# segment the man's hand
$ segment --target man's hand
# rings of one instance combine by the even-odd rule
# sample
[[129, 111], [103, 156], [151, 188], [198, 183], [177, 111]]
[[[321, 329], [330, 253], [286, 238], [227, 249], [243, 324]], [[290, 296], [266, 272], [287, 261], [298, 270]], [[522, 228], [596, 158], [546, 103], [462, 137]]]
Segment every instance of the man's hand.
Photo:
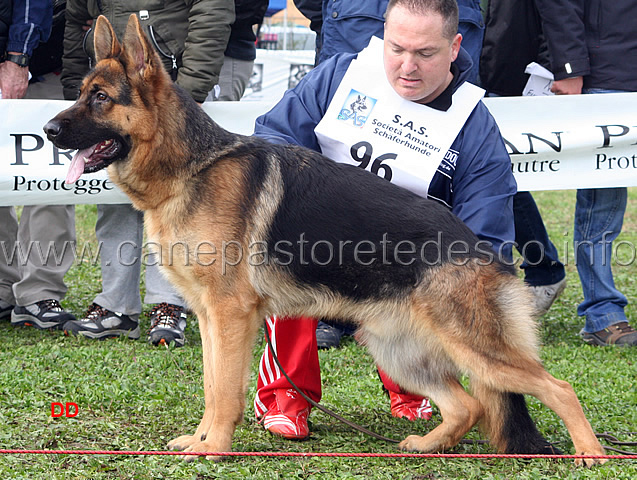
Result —
[[24, 97], [26, 93], [28, 85], [28, 67], [21, 67], [10, 61], [6, 61], [0, 64], [0, 87], [3, 100], [4, 99], [19, 99]]
[[551, 91], [557, 95], [564, 95], [581, 94], [583, 85], [583, 77], [579, 76], [580, 77], [573, 77], [554, 81], [552, 86]]

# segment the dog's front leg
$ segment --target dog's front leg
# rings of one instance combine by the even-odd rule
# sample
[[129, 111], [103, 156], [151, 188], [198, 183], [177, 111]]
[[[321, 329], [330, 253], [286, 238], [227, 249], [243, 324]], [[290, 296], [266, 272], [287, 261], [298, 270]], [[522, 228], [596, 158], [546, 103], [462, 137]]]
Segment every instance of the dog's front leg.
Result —
[[213, 420], [214, 406], [212, 394], [212, 384], [213, 380], [212, 375], [213, 369], [207, 367], [212, 361], [212, 336], [208, 330], [212, 327], [204, 310], [195, 311], [197, 318], [202, 342], [203, 360], [203, 370], [204, 392], [205, 409], [203, 417], [193, 435], [183, 435], [176, 438], [168, 443], [168, 447], [173, 450], [179, 450], [183, 451], [197, 443], [205, 440]]
[[[242, 420], [243, 416], [252, 348], [260, 325], [255, 308], [247, 310], [240, 300], [233, 298], [218, 302], [207, 310], [205, 325], [200, 324], [204, 354], [203, 364], [204, 372], [204, 390], [206, 410], [195, 435], [185, 438], [188, 445], [182, 450], [186, 452], [225, 452], [231, 450], [232, 438], [237, 424]], [[170, 443], [174, 446], [185, 437], [181, 437]], [[186, 460], [195, 460], [195, 456], [187, 455]], [[216, 456], [207, 456], [208, 459], [217, 460]]]

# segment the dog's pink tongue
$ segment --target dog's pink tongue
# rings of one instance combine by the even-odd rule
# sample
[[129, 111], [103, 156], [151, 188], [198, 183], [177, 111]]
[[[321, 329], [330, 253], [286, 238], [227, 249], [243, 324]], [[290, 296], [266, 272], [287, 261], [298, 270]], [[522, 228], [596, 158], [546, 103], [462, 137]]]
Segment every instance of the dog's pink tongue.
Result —
[[76, 182], [80, 178], [84, 171], [84, 167], [85, 163], [84, 159], [90, 155], [94, 149], [95, 146], [80, 150], [74, 155], [65, 180], [65, 184], [71, 184]]

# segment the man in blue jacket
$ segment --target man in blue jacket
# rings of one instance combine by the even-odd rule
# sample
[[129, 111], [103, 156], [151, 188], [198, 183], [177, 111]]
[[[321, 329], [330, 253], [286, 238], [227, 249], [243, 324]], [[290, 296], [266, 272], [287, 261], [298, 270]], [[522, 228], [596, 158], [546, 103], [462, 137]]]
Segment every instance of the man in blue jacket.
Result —
[[[391, 181], [436, 200], [447, 206], [503, 258], [510, 258], [514, 232], [512, 200], [516, 187], [506, 149], [495, 121], [480, 99], [483, 92], [467, 82], [472, 62], [460, 45], [462, 37], [458, 32], [458, 8], [455, 0], [391, 0], [388, 5], [383, 41], [374, 41], [360, 54], [338, 54], [323, 62], [313, 70], [268, 113], [257, 119], [254, 133], [273, 142], [298, 144], [324, 153], [336, 161], [353, 163], [368, 156], [366, 167], [388, 178], [388, 167], [392, 170]], [[269, 431], [287, 438], [300, 439], [309, 435], [307, 420], [310, 408], [281, 374], [267, 348], [261, 361], [255, 409]], [[316, 401], [320, 400], [321, 388], [315, 331], [316, 321], [273, 318], [267, 322], [276, 353], [284, 368], [299, 388]], [[409, 418], [429, 418], [432, 412], [427, 400], [404, 392], [381, 372], [392, 402], [392, 414]], [[353, 130], [356, 142], [348, 144], [340, 135]], [[392, 159], [391, 166], [381, 167], [376, 161], [381, 157]], [[417, 146], [409, 143], [419, 132], [423, 134]], [[399, 154], [385, 155], [387, 143]], [[381, 110], [389, 121], [377, 123]], [[406, 145], [412, 151], [398, 150]], [[335, 117], [346, 120], [339, 124]], [[352, 119], [357, 128], [352, 130]]]

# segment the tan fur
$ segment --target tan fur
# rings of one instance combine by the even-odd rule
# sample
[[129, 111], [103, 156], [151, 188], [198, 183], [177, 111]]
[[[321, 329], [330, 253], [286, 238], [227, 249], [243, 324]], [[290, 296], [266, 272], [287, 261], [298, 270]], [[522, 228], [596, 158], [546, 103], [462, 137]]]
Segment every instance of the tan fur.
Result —
[[[135, 16], [131, 16], [122, 49], [107, 21], [101, 16], [96, 23], [96, 49], [100, 63], [84, 82], [83, 93], [100, 82], [110, 95], [117, 95], [117, 85], [108, 84], [103, 74], [126, 76], [133, 88], [132, 105], [114, 105], [102, 121], [115, 126], [134, 139], [127, 160], [112, 163], [108, 174], [131, 199], [135, 207], [145, 211], [145, 223], [150, 240], [157, 244], [164, 272], [182, 294], [198, 317], [202, 341], [205, 412], [195, 434], [181, 436], [170, 442], [169, 447], [189, 452], [229, 452], [234, 431], [243, 416], [252, 346], [265, 315], [280, 314], [352, 319], [359, 327], [359, 337], [381, 367], [406, 390], [431, 397], [442, 413], [443, 422], [425, 437], [409, 436], [400, 447], [430, 453], [451, 448], [481, 419], [496, 448], [506, 450], [508, 440], [502, 436], [503, 393], [509, 392], [533, 394], [562, 417], [573, 439], [577, 453], [603, 454], [570, 385], [552, 378], [543, 368], [538, 357], [538, 342], [528, 289], [495, 265], [485, 266], [473, 261], [461, 266], [448, 264], [430, 269], [408, 297], [354, 302], [326, 288], [301, 285], [283, 268], [265, 268], [237, 259], [250, 253], [251, 246], [264, 242], [284, 194], [284, 186], [276, 159], [268, 159], [263, 187], [251, 205], [244, 207], [248, 189], [244, 162], [225, 151], [191, 152], [180, 136], [185, 127], [185, 113], [166, 73], [158, 70], [159, 63]], [[197, 256], [198, 245], [221, 245], [230, 240], [235, 243], [224, 251], [233, 266], [227, 269], [219, 260], [206, 266], [197, 260], [215, 258], [214, 254]], [[459, 374], [470, 376], [475, 396], [468, 395], [457, 380]], [[190, 155], [203, 154], [202, 162], [186, 162]], [[307, 168], [307, 160], [299, 158], [298, 169]], [[257, 251], [252, 259], [258, 264], [264, 254]], [[145, 105], [141, 97], [154, 99]], [[122, 65], [112, 58], [122, 56]]]

